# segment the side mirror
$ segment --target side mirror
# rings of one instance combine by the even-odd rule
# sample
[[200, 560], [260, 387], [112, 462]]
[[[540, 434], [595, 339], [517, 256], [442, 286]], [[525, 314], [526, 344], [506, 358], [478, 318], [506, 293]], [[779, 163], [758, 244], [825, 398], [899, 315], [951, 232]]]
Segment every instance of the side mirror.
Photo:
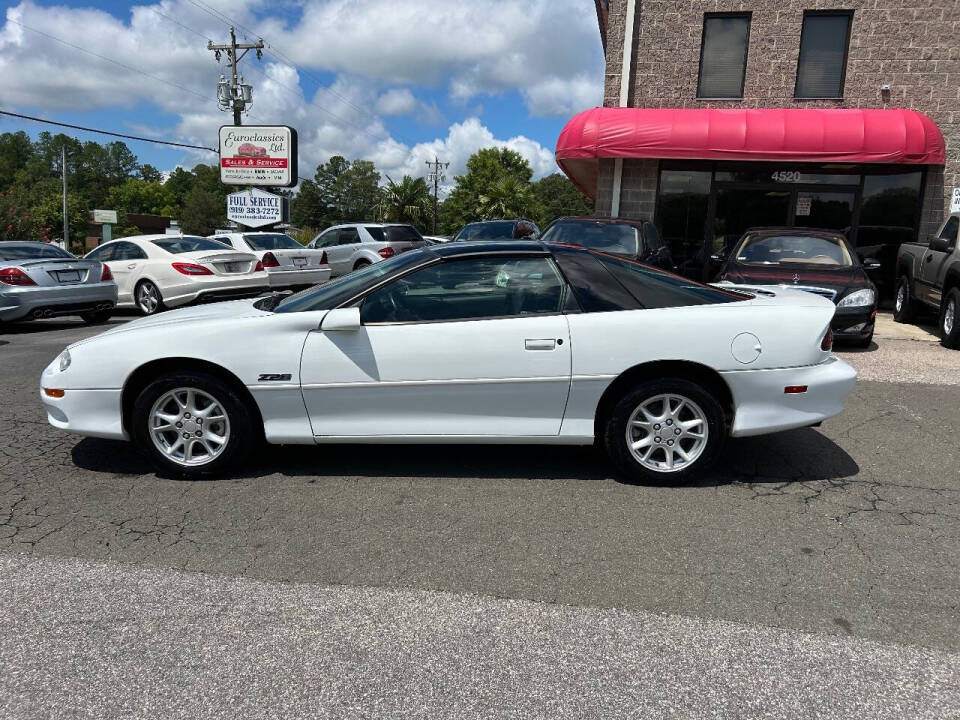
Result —
[[875, 270], [881, 268], [882, 264], [880, 261], [874, 258], [867, 258], [863, 260], [863, 266], [865, 270]]
[[949, 247], [949, 239], [938, 237], [931, 237], [929, 243], [928, 247], [931, 251], [940, 252], [946, 252]]
[[360, 308], [356, 307], [338, 308], [330, 310], [324, 317], [319, 328], [324, 331], [342, 331], [359, 330], [361, 326]]

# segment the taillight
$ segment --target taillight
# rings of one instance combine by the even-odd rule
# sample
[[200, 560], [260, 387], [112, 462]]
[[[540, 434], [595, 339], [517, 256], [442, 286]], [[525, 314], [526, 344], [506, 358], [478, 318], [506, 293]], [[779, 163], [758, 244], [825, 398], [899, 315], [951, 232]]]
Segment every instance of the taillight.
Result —
[[394, 256], [395, 252], [393, 248], [388, 246], [380, 249], [378, 253], [383, 259], [387, 259]]
[[6, 268], [0, 268], [0, 283], [15, 286], [32, 286], [36, 285], [35, 281], [31, 278], [23, 271], [17, 267], [10, 267]]
[[207, 268], [197, 264], [180, 262], [172, 263], [173, 268], [182, 274], [192, 276], [213, 275], [212, 271]]
[[280, 265], [276, 257], [270, 252], [266, 252], [262, 259], [262, 264], [264, 268], [271, 267], [279, 267]]
[[834, 335], [832, 329], [828, 329], [822, 341], [821, 346], [821, 350], [826, 351], [831, 351], [834, 339]]
[[320, 264], [324, 265], [328, 264], [328, 260], [326, 251], [323, 251], [322, 256], [320, 262]]
[[255, 266], [254, 271], [255, 272], [260, 272], [264, 271], [264, 266], [262, 262], [258, 260]]
[[114, 279], [112, 272], [108, 265], [102, 263], [101, 280], [103, 282], [109, 281]]

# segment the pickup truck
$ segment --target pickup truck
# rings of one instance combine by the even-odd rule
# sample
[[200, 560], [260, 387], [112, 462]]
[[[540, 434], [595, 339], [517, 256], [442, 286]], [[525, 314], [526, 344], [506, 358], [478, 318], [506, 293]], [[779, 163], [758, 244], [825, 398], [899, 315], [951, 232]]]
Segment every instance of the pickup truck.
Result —
[[940, 329], [943, 345], [950, 348], [960, 348], [960, 324], [958, 314], [960, 307], [960, 254], [957, 241], [960, 227], [960, 213], [954, 212], [947, 218], [936, 235], [930, 238], [929, 243], [906, 242], [901, 245], [897, 257], [897, 291], [895, 305], [895, 321], [905, 323], [912, 321], [918, 310], [926, 307], [938, 312]]

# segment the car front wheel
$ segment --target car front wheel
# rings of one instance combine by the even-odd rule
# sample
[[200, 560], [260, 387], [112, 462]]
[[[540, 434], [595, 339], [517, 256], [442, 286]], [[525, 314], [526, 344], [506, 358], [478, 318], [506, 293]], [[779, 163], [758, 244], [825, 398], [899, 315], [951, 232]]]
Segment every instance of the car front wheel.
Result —
[[132, 436], [138, 448], [162, 470], [181, 477], [194, 478], [221, 473], [236, 465], [250, 449], [257, 437], [253, 415], [244, 398], [231, 386], [216, 376], [202, 372], [169, 373], [147, 385], [136, 398], [132, 415]]
[[726, 437], [726, 421], [722, 408], [713, 395], [697, 383], [681, 378], [669, 378], [643, 382], [624, 395], [613, 409], [606, 423], [604, 442], [608, 455], [619, 470], [631, 481], [652, 484], [682, 484], [694, 480], [710, 467]]
[[960, 311], [960, 289], [952, 288], [946, 296], [941, 313], [940, 324], [942, 343], [945, 347], [955, 349], [960, 348], [960, 317], [957, 316]]
[[895, 321], [901, 323], [908, 323], [912, 321], [915, 315], [912, 301], [910, 295], [910, 284], [908, 278], [904, 275], [898, 280], [897, 291], [895, 300], [894, 317]]

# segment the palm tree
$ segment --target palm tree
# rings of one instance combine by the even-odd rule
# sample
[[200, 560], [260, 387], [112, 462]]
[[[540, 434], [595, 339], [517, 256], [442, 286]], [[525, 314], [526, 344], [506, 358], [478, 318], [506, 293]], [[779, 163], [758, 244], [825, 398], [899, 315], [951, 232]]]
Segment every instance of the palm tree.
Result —
[[479, 195], [476, 214], [480, 219], [487, 220], [491, 219], [519, 217], [529, 214], [534, 202], [534, 198], [530, 185], [526, 182], [511, 174], [503, 177], [492, 184], [485, 194]]
[[381, 216], [383, 220], [398, 222], [410, 223], [425, 228], [427, 219], [430, 215], [432, 204], [432, 200], [428, 186], [423, 178], [413, 178], [406, 174], [398, 183], [387, 177], [388, 182], [383, 191], [383, 197], [381, 205]]

